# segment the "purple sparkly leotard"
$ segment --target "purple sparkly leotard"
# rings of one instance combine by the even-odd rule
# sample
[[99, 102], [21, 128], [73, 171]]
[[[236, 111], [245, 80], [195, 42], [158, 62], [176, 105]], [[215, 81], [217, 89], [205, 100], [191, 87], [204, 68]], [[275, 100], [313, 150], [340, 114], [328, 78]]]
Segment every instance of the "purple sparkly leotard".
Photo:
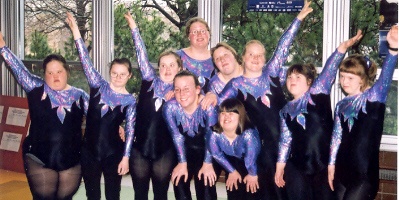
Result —
[[82, 131], [81, 127], [84, 115], [86, 114], [88, 105], [88, 96], [83, 90], [73, 87], [69, 89], [60, 91], [53, 90], [47, 85], [43, 79], [30, 73], [20, 60], [10, 51], [8, 47], [2, 47], [0, 51], [5, 60], [10, 67], [17, 81], [22, 87], [27, 94], [31, 123], [29, 130], [29, 134], [24, 141], [23, 146], [23, 154], [32, 154], [44, 164], [44, 167], [59, 171], [66, 170], [80, 163], [80, 152], [82, 141]]
[[[136, 104], [135, 98], [130, 94], [123, 94], [115, 92], [111, 89], [109, 84], [95, 69], [90, 58], [87, 50], [82, 39], [79, 39], [75, 41], [83, 67], [86, 76], [90, 87], [90, 99], [87, 117], [86, 130], [84, 137], [84, 144], [96, 159], [100, 161], [102, 159], [114, 154], [128, 156], [130, 156], [130, 150], [132, 145], [134, 133], [134, 129], [136, 114], [135, 110]], [[126, 121], [125, 130], [125, 136], [126, 140], [125, 144], [120, 138], [119, 133], [119, 126], [124, 120]]]
[[184, 51], [185, 50], [181, 49], [176, 52], [176, 53], [180, 56], [183, 63], [183, 68], [193, 73], [197, 76], [201, 86], [202, 90], [204, 93], [208, 92], [208, 83], [211, 78], [215, 73], [215, 68], [211, 57], [205, 60], [197, 60], [188, 56]]
[[253, 176], [257, 176], [257, 165], [256, 161], [261, 148], [260, 141], [258, 131], [255, 129], [246, 129], [242, 134], [238, 135], [234, 141], [231, 144], [223, 133], [219, 133], [213, 132], [210, 136], [208, 143], [211, 154], [216, 161], [229, 173], [233, 172], [235, 169], [231, 163], [226, 159], [226, 155], [236, 157], [244, 160], [246, 168], [249, 174]]
[[233, 79], [226, 85], [224, 89], [219, 95], [219, 104], [226, 99], [235, 97], [243, 103], [251, 121], [258, 129], [262, 145], [261, 151], [258, 159], [259, 167], [266, 173], [264, 178], [258, 179], [265, 182], [265, 189], [267, 190], [265, 198], [276, 199], [281, 199], [281, 189], [277, 188], [274, 183], [274, 179], [275, 167], [277, 159], [278, 149], [278, 142], [280, 134], [279, 125], [279, 112], [286, 103], [285, 97], [282, 86], [285, 84], [285, 71], [282, 67], [288, 56], [290, 46], [302, 22], [296, 18], [288, 29], [284, 32], [272, 57], [268, 62], [262, 71], [262, 76], [255, 78], [248, 78], [241, 76]]
[[329, 149], [333, 124], [330, 97], [331, 86], [334, 82], [339, 65], [345, 54], [340, 53], [336, 50], [328, 59], [322, 72], [313, 83], [308, 91], [300, 98], [287, 103], [280, 112], [281, 126], [281, 133], [279, 147], [279, 153], [278, 162], [286, 163], [290, 159], [295, 166], [306, 174], [313, 174], [318, 172], [326, 167], [328, 163]]
[[209, 82], [209, 84], [208, 91], [209, 91], [217, 95], [219, 95], [223, 90], [226, 85], [227, 84], [222, 81], [221, 80], [217, 74], [215, 74], [211, 79]]
[[[369, 198], [373, 199], [377, 193], [379, 180], [379, 150], [383, 129], [383, 125], [385, 109], [385, 104], [391, 83], [394, 70], [397, 66], [398, 55], [388, 54], [384, 61], [380, 77], [372, 87], [357, 95], [344, 97], [344, 99], [337, 103], [334, 115], [334, 126], [331, 144], [329, 165], [335, 165], [335, 183], [346, 189], [346, 191], [337, 191], [337, 193], [347, 196], [352, 195], [356, 196], [351, 199], [362, 199]], [[361, 192], [362, 196], [353, 195], [362, 188], [366, 190]]]
[[131, 31], [135, 45], [139, 66], [142, 77], [141, 89], [137, 106], [137, 117], [135, 131], [135, 137], [134, 144], [144, 156], [155, 160], [160, 155], [168, 149], [173, 148], [173, 144], [171, 136], [168, 131], [165, 121], [162, 115], [162, 110], [163, 106], [166, 101], [164, 97], [167, 93], [173, 89], [173, 83], [164, 83], [156, 73], [155, 70], [150, 63], [147, 56], [145, 45], [137, 28]]

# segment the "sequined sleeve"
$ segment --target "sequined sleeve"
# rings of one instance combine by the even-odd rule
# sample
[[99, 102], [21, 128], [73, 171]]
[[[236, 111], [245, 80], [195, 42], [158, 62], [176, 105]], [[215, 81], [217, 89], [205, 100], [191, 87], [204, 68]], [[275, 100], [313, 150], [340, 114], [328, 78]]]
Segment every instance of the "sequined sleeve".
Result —
[[134, 135], [134, 130], [136, 119], [136, 102], [134, 98], [132, 102], [129, 106], [128, 106], [125, 118], [126, 119], [125, 130], [125, 139], [126, 137], [125, 143], [125, 147], [124, 156], [129, 157], [132, 146]]
[[228, 82], [222, 91], [218, 96], [218, 103], [219, 105], [225, 100], [229, 98], [233, 98], [237, 96], [238, 94], [238, 89], [234, 87], [234, 83], [237, 78], [234, 78]]
[[299, 19], [295, 18], [291, 25], [290, 26], [283, 34], [279, 40], [276, 50], [275, 50], [273, 55], [266, 65], [264, 69], [263, 70], [267, 72], [269, 76], [273, 77], [277, 77], [281, 73], [279, 73], [289, 54], [289, 49], [299, 29], [301, 22]]
[[154, 79], [156, 75], [155, 69], [153, 67], [150, 63], [148, 57], [147, 52], [144, 41], [143, 40], [140, 35], [139, 30], [140, 29], [136, 28], [131, 30], [132, 36], [135, 46], [136, 50], [136, 54], [138, 62], [138, 64], [142, 77], [143, 80], [150, 81]]
[[313, 94], [319, 94], [321, 93], [326, 94], [330, 94], [332, 86], [335, 80], [336, 75], [340, 64], [343, 59], [345, 54], [338, 52], [338, 50], [334, 50], [336, 51], [328, 58], [322, 71], [315, 81], [310, 89], [310, 93]]
[[246, 148], [246, 152], [244, 158], [245, 165], [249, 174], [253, 176], [257, 176], [257, 158], [260, 152], [261, 145], [258, 131], [255, 129], [247, 129], [242, 133], [244, 138], [244, 144]]
[[369, 101], [376, 101], [380, 102], [385, 103], [387, 98], [390, 86], [391, 86], [392, 78], [394, 71], [397, 66], [397, 63], [398, 57], [396, 54], [395, 56], [388, 53], [382, 65], [382, 70], [380, 75], [378, 79], [372, 87], [367, 92], [368, 97], [367, 97]]
[[284, 163], [286, 163], [288, 159], [290, 153], [292, 140], [292, 134], [287, 125], [284, 117], [280, 112], [280, 132], [281, 132], [279, 144], [279, 149], [278, 158], [277, 162]]
[[8, 47], [4, 46], [3, 48], [0, 48], [1, 55], [2, 55], [5, 61], [10, 67], [17, 81], [22, 87], [24, 91], [29, 92], [33, 90], [35, 88], [40, 86], [44, 84], [44, 80], [39, 77], [30, 73], [19, 58], [12, 53]]
[[341, 120], [339, 116], [339, 104], [338, 102], [334, 115], [334, 125], [331, 142], [330, 147], [330, 154], [329, 165], [335, 165], [336, 157], [341, 143], [342, 137], [342, 131]]
[[217, 74], [213, 76], [209, 82], [208, 91], [210, 91], [215, 94], [218, 95], [222, 91], [226, 84], [221, 81]]
[[211, 154], [218, 164], [219, 163], [228, 173], [232, 173], [236, 169], [229, 163], [230, 162], [226, 159], [225, 154], [222, 149], [229, 145], [227, 140], [224, 140], [222, 134], [222, 133], [211, 132], [208, 142], [209, 152], [210, 150]]
[[169, 131], [172, 136], [175, 147], [177, 152], [178, 159], [178, 163], [187, 162], [185, 148], [184, 149], [184, 144], [185, 140], [183, 135], [179, 132], [178, 126], [176, 118], [177, 113], [177, 109], [179, 109], [175, 100], [171, 100], [167, 102], [166, 102], [163, 108], [163, 116], [166, 122]]
[[87, 78], [90, 88], [98, 88], [102, 85], [100, 84], [105, 81], [102, 77], [100, 73], [93, 67], [93, 64], [89, 56], [89, 53], [86, 47], [82, 38], [75, 40], [75, 44], [78, 51], [81, 63], [83, 67], [84, 72]]
[[[207, 112], [207, 118], [206, 122], [207, 134], [209, 134], [213, 131], [211, 131], [211, 127], [215, 125], [218, 119], [217, 110], [217, 108], [212, 106], [210, 106], [208, 107]], [[209, 150], [206, 147], [205, 157], [204, 162], [209, 163], [213, 162], [212, 161], [212, 156]]]

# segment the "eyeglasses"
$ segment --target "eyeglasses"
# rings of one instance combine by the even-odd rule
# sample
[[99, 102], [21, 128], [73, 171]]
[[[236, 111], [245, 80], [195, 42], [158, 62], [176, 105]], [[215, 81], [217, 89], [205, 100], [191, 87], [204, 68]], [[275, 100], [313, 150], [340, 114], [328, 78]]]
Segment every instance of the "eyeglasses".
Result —
[[114, 72], [111, 72], [110, 76], [113, 78], [117, 78], [118, 77], [122, 79], [124, 79], [129, 75], [127, 74], [123, 74], [125, 73], [121, 74], [118, 74]]
[[174, 92], [175, 94], [178, 93], [180, 94], [181, 92], [185, 93], [189, 93], [190, 92], [190, 88], [187, 87], [182, 89], [177, 88], [179, 89], [174, 89]]
[[201, 30], [194, 30], [190, 32], [190, 33], [194, 35], [204, 34], [209, 30], [203, 30], [205, 29]]

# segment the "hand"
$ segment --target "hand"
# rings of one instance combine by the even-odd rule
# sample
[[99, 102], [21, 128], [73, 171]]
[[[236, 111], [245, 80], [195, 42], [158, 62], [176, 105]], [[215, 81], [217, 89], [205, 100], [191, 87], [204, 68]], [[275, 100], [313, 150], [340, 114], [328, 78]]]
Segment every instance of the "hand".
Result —
[[203, 164], [200, 170], [199, 169], [198, 177], [200, 181], [201, 179], [201, 175], [205, 176], [204, 177], [204, 182], [205, 186], [207, 186], [209, 181], [209, 186], [211, 186], [215, 185], [216, 179], [217, 178], [212, 163], [203, 163]]
[[176, 187], [177, 186], [182, 176], [185, 176], [184, 181], [185, 182], [187, 182], [188, 178], [188, 176], [187, 163], [185, 162], [181, 163], [178, 163], [176, 167], [173, 169], [171, 179], [173, 185], [174, 183]]
[[80, 37], [81, 39], [81, 35], [75, 19], [71, 13], [67, 12], [67, 17], [65, 21], [68, 25], [71, 30], [75, 40], [79, 39]]
[[172, 90], [168, 92], [167, 91], [167, 95], [166, 93], [164, 97], [166, 101], [168, 101], [174, 97], [174, 91]]
[[275, 182], [278, 187], [280, 187], [280, 188], [285, 186], [285, 182], [283, 178], [284, 172], [284, 170], [286, 163], [279, 163], [279, 161], [276, 165]]
[[2, 48], [6, 45], [5, 44], [4, 38], [2, 33], [0, 31], [0, 48]]
[[128, 11], [125, 15], [124, 13], [124, 16], [126, 20], [127, 21], [130, 28], [131, 29], [133, 29], [137, 27], [137, 26], [134, 19], [133, 18], [129, 12]]
[[125, 156], [124, 156], [118, 166], [118, 174], [120, 175], [124, 175], [128, 173], [129, 171], [129, 157]]
[[[389, 47], [394, 48], [398, 48], [398, 25], [393, 25], [395, 26], [392, 26], [388, 33], [386, 39], [387, 37], [387, 41], [389, 45]], [[395, 51], [389, 50], [390, 54], [395, 55], [399, 52]]]
[[311, 1], [309, 1], [305, 0], [304, 6], [303, 7], [301, 11], [298, 15], [297, 18], [302, 21], [303, 21], [303, 20], [307, 15], [313, 11], [313, 8], [310, 7]]
[[216, 106], [217, 104], [217, 95], [211, 92], [208, 92], [205, 96], [201, 101], [201, 106], [203, 110], [205, 110], [211, 105]]
[[244, 179], [244, 183], [246, 183], [246, 191], [248, 192], [255, 193], [259, 187], [258, 180], [258, 176], [253, 176], [248, 174]]
[[345, 53], [349, 47], [353, 46], [356, 43], [361, 39], [363, 35], [362, 36], [362, 31], [360, 30], [358, 30], [356, 35], [348, 40], [345, 41], [340, 44], [338, 48], [337, 48], [340, 53]]
[[119, 126], [119, 135], [122, 141], [125, 142], [125, 132], [123, 127], [121, 126]]
[[329, 185], [332, 191], [334, 191], [333, 180], [334, 180], [335, 170], [335, 165], [328, 165], [328, 179]]
[[241, 183], [242, 179], [241, 175], [236, 171], [238, 170], [236, 170], [234, 171], [230, 173], [229, 172], [228, 179], [226, 181], [226, 187], [228, 191], [233, 191], [234, 187], [237, 191], [238, 189], [238, 182]]

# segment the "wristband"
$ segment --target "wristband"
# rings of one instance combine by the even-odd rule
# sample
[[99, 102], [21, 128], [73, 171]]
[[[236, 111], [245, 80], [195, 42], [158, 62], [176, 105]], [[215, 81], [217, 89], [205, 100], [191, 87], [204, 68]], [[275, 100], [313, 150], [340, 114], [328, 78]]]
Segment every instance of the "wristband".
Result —
[[394, 51], [398, 51], [398, 48], [394, 48], [388, 47], [388, 49]]

